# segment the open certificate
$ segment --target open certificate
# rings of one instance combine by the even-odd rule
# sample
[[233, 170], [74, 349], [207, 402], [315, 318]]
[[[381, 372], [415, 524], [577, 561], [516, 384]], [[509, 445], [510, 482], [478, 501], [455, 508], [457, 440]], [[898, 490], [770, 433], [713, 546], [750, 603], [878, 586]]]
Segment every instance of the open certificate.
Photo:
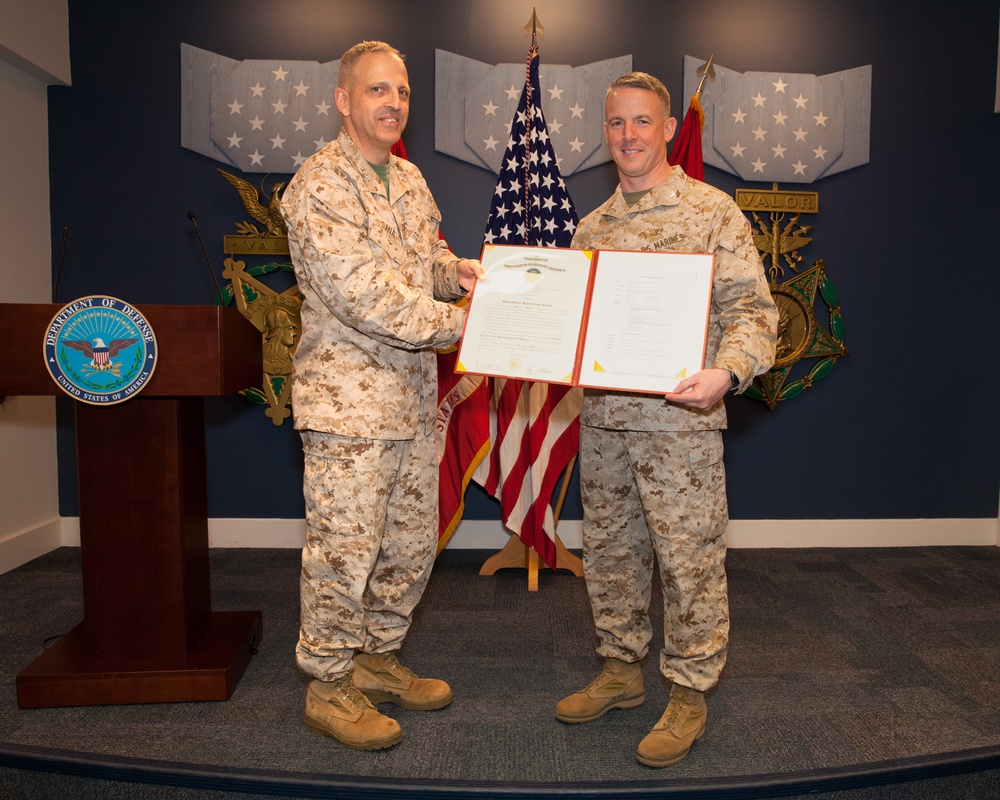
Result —
[[589, 314], [582, 326], [585, 332], [576, 383], [590, 387], [661, 393], [672, 391], [681, 380], [703, 368], [707, 339], [709, 312], [714, 273], [714, 254], [601, 250], [596, 252], [590, 295]]
[[681, 379], [703, 368], [715, 256], [706, 254], [618, 251], [590, 251], [497, 245], [486, 245], [481, 259], [488, 278], [477, 284], [469, 309], [456, 370], [478, 374], [629, 391], [662, 393], [673, 390]]
[[582, 320], [585, 314], [593, 255], [592, 251], [486, 244], [480, 259], [487, 277], [478, 281], [469, 305], [465, 330], [460, 347], [456, 371], [553, 383], [573, 384]]

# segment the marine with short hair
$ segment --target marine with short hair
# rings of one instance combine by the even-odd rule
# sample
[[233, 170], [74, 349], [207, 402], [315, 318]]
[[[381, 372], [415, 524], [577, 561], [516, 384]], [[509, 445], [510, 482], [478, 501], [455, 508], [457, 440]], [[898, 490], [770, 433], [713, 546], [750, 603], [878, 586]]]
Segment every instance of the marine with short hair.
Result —
[[438, 524], [438, 475], [436, 453], [437, 349], [454, 344], [462, 334], [466, 311], [450, 303], [472, 288], [483, 267], [476, 260], [457, 258], [439, 236], [440, 212], [417, 166], [390, 153], [407, 123], [411, 92], [402, 55], [387, 43], [363, 41], [342, 55], [334, 101], [345, 122], [338, 138], [305, 161], [284, 192], [280, 207], [287, 224], [290, 253], [302, 298], [301, 337], [295, 352], [292, 400], [295, 427], [302, 437], [307, 534], [302, 556], [300, 633], [296, 652], [298, 667], [312, 679], [306, 692], [306, 726], [356, 749], [381, 749], [397, 744], [403, 736], [399, 723], [375, 710], [374, 703], [391, 702], [405, 708], [428, 710], [446, 706], [453, 696], [446, 681], [420, 678], [399, 662], [398, 655], [427, 582], [436, 552]]
[[667, 161], [667, 146], [676, 128], [666, 87], [653, 76], [635, 71], [615, 80], [607, 90], [604, 134], [621, 182], [612, 197], [580, 222], [572, 242], [574, 248], [711, 253], [716, 257], [704, 369], [685, 378], [666, 396], [586, 389], [581, 416], [581, 489], [584, 511], [583, 544], [584, 573], [604, 665], [596, 680], [556, 704], [556, 717], [566, 723], [587, 723], [614, 709], [631, 709], [645, 702], [641, 663], [653, 641], [649, 610], [654, 563], [658, 564], [664, 604], [664, 640], [659, 659], [660, 671], [672, 685], [666, 710], [652, 730], [638, 745], [635, 758], [647, 766], [664, 767], [682, 760], [705, 730], [708, 711], [703, 694], [716, 685], [726, 660], [729, 632], [725, 534], [728, 516], [721, 430], [726, 427], [725, 393], [742, 391], [774, 362], [777, 315], [747, 220], [727, 194], [690, 177]]

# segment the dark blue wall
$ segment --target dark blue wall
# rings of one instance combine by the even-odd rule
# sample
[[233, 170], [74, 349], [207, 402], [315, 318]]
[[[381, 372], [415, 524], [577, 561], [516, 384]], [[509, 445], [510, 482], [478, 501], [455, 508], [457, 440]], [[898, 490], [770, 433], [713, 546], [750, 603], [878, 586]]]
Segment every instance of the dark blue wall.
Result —
[[[459, 255], [477, 255], [496, 176], [434, 151], [434, 48], [490, 63], [523, 62], [528, 42], [521, 30], [535, 7], [546, 32], [540, 41], [542, 63], [580, 65], [631, 53], [634, 67], [660, 76], [672, 92], [678, 116], [688, 104], [682, 92], [682, 56], [715, 54], [717, 63], [731, 69], [822, 74], [873, 65], [871, 162], [817, 183], [821, 213], [812, 221], [814, 242], [803, 253], [808, 263], [822, 257], [841, 297], [849, 353], [825, 380], [771, 412], [761, 403], [741, 398], [730, 401], [731, 428], [726, 441], [733, 518], [983, 518], [997, 515], [1000, 439], [995, 413], [999, 387], [994, 317], [999, 285], [994, 243], [1000, 222], [997, 154], [1000, 124], [993, 110], [997, 64], [998, 8], [996, 0], [971, 0], [950, 6], [919, 0], [904, 5], [870, 0], [713, 0], [703, 3], [644, 0], [536, 0], [524, 3], [477, 0], [144, 0], [69, 1], [72, 86], [49, 89], [53, 248], [57, 262], [64, 226], [70, 230], [58, 301], [101, 292], [139, 303], [208, 303], [215, 292], [186, 212], [194, 210], [217, 271], [223, 266], [222, 238], [245, 216], [233, 190], [215, 173], [219, 163], [180, 147], [180, 44], [184, 42], [231, 58], [333, 60], [359, 39], [385, 39], [406, 53], [414, 101], [404, 141], [410, 158], [421, 167], [442, 209], [446, 236]], [[207, 400], [210, 515], [214, 517], [300, 518], [301, 452], [290, 423], [276, 428], [258, 407], [233, 397]], [[63, 515], [77, 514], [71, 403], [59, 400], [60, 508]], [[569, 178], [569, 190], [582, 216], [615, 188], [614, 168], [606, 165]], [[466, 515], [471, 518], [497, 518], [495, 502], [472, 489]], [[708, 167], [705, 179], [731, 193], [746, 183]], [[580, 517], [574, 490], [563, 515]], [[827, 324], [822, 301], [816, 301], [820, 323]]]

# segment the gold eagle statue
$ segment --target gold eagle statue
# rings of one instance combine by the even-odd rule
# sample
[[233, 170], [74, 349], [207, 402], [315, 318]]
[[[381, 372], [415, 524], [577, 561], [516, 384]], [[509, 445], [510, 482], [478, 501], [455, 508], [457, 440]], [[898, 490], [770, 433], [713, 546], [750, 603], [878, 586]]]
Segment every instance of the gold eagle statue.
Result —
[[264, 195], [264, 202], [261, 201], [261, 193], [253, 186], [245, 180], [219, 169], [219, 173], [236, 189], [240, 196], [247, 212], [252, 218], [266, 228], [260, 235], [283, 237], [287, 236], [287, 229], [280, 212], [280, 202], [281, 194], [285, 186], [284, 182], [277, 183], [273, 186], [270, 196]]

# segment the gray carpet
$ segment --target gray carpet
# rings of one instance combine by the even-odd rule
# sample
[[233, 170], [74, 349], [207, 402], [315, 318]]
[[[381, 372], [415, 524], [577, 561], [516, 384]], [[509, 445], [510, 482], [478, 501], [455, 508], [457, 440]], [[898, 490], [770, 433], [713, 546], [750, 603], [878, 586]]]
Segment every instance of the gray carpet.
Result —
[[[730, 659], [721, 683], [709, 697], [709, 730], [685, 761], [665, 771], [638, 765], [633, 749], [661, 714], [668, 691], [651, 656], [645, 664], [646, 705], [632, 711], [614, 711], [589, 725], [563, 725], [551, 714], [556, 699], [585, 685], [600, 668], [582, 578], [542, 571], [538, 593], [528, 592], [524, 570], [504, 570], [489, 578], [476, 574], [489, 553], [457, 550], [442, 554], [402, 655], [417, 672], [450, 680], [456, 700], [440, 712], [413, 712], [382, 705], [405, 729], [404, 742], [391, 750], [360, 754], [309, 732], [301, 722], [305, 682], [296, 672], [293, 657], [297, 619], [298, 551], [218, 549], [211, 554], [214, 610], [260, 609], [264, 619], [264, 639], [230, 702], [18, 710], [14, 676], [40, 653], [47, 640], [72, 628], [82, 617], [79, 550], [65, 547], [0, 577], [0, 745], [73, 752], [133, 762], [260, 778], [253, 791], [279, 792], [267, 779], [304, 778], [322, 788], [347, 778], [402, 786], [479, 784], [541, 793], [565, 789], [586, 797], [599, 786], [635, 791], [782, 783], [813, 791], [803, 777], [898, 770], [972, 755], [989, 760], [1000, 754], [1000, 548], [924, 547], [898, 549], [799, 549], [733, 550], [729, 555], [732, 631]], [[32, 779], [17, 769], [0, 770], [0, 795]], [[834, 780], [825, 789], [848, 789]]]

